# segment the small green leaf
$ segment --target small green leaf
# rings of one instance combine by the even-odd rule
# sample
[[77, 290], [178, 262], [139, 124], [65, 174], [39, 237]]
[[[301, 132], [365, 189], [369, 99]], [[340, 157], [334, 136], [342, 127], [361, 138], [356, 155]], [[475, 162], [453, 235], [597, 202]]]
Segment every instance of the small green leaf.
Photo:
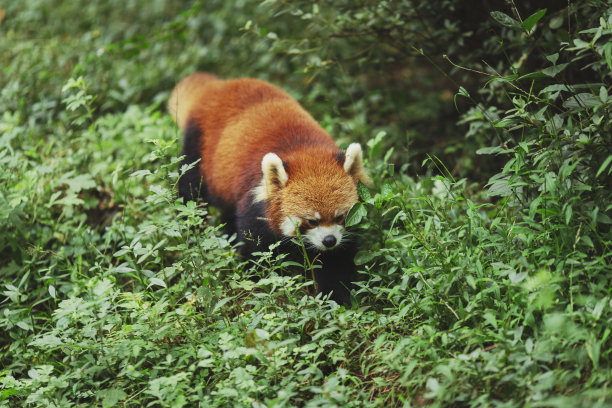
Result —
[[490, 12], [491, 17], [500, 24], [507, 27], [512, 28], [521, 28], [521, 24], [516, 20], [506, 14], [502, 12], [497, 11], [494, 11]]
[[504, 197], [508, 196], [512, 194], [512, 189], [509, 187], [507, 179], [498, 179], [500, 180], [491, 181], [489, 182], [488, 193], [491, 196], [500, 196]]
[[223, 306], [229, 302], [234, 299], [234, 296], [229, 296], [231, 297], [224, 298], [217, 302], [213, 309], [211, 313], [213, 314], [218, 310], [222, 308]]
[[533, 220], [534, 218], [535, 220], [535, 215], [540, 204], [542, 200], [542, 198], [540, 197], [535, 198], [530, 205], [529, 212], [529, 218]]
[[494, 146], [490, 147], [487, 147], [476, 150], [476, 154], [481, 155], [495, 154], [504, 151], [505, 149], [500, 146]]
[[80, 174], [70, 178], [62, 180], [63, 184], [67, 184], [69, 187], [69, 191], [77, 193], [83, 190], [87, 190], [96, 187], [96, 183], [92, 176], [88, 174]]
[[590, 48], [590, 43], [587, 42], [577, 38], [573, 40], [575, 47], [570, 48], [570, 50], [577, 50]]
[[367, 202], [367, 201], [371, 199], [371, 195], [369, 189], [363, 183], [359, 182], [357, 186], [357, 188], [359, 196], [362, 200]]
[[393, 190], [390, 184], [389, 183], [385, 183], [382, 188], [381, 191], [381, 195], [383, 198], [384, 199], [388, 199], [392, 197], [393, 195]]
[[566, 207], [565, 214], [565, 219], [566, 225], [569, 225], [569, 223], [571, 219], [573, 211], [571, 205], [569, 205]]
[[472, 289], [476, 289], [476, 283], [474, 277], [471, 275], [467, 274], [465, 277], [468, 284]]
[[553, 53], [555, 54], [548, 55], [547, 54], [546, 59], [550, 61], [553, 65], [556, 65], [556, 63], [559, 57], [559, 53]]
[[596, 174], [596, 177], [598, 177], [608, 166], [612, 160], [612, 155], [609, 155], [604, 161], [600, 167]]
[[562, 64], [554, 65], [550, 67], [546, 68], [541, 71], [544, 75], [551, 77], [555, 77], [558, 73], [562, 72], [569, 64], [570, 63], [564, 63]]
[[609, 42], [604, 45], [604, 49], [605, 57], [607, 63], [610, 69], [612, 70], [612, 42]]
[[437, 379], [431, 377], [427, 379], [426, 386], [429, 391], [424, 395], [428, 398], [432, 398], [435, 397], [438, 393], [440, 391], [441, 387]]
[[608, 98], [608, 92], [605, 86], [601, 86], [599, 96], [602, 103], [606, 103], [606, 102]]
[[346, 217], [345, 226], [348, 227], [355, 225], [361, 222], [362, 219], [367, 215], [367, 211], [365, 207], [361, 202], [357, 202], [350, 210]]
[[158, 286], [166, 288], [167, 287], [165, 282], [161, 279], [153, 277], [154, 278], [150, 278], [150, 282], [149, 287], [154, 286]]
[[536, 12], [523, 21], [522, 27], [528, 32], [532, 30], [532, 29], [535, 25], [546, 13], [547, 9], [541, 9]]
[[123, 390], [115, 388], [106, 389], [100, 390], [97, 394], [99, 398], [102, 398], [102, 407], [112, 407], [116, 405], [119, 401], [123, 400], [128, 396]]
[[462, 86], [460, 86], [458, 92], [454, 95], [453, 99], [455, 107], [457, 110], [459, 109], [457, 105], [457, 96], [460, 95], [465, 97], [469, 99], [470, 97], [470, 96], [467, 90]]
[[512, 118], [510, 119], [503, 119], [498, 122], [494, 124], [494, 127], [502, 128], [512, 126], [518, 123], [520, 123], [520, 120], [516, 118]]
[[387, 134], [385, 131], [379, 131], [375, 136], [367, 141], [366, 144], [368, 146], [369, 154], [370, 159], [376, 158], [380, 156], [382, 149], [382, 142]]
[[518, 80], [530, 79], [534, 79], [541, 78], [549, 76], [549, 75], [544, 74], [542, 71], [536, 71], [538, 72], [529, 73], [519, 77]]
[[132, 175], [129, 176], [134, 177], [138, 177], [150, 175], [152, 174], [150, 170], [144, 169], [142, 170], [138, 170], [130, 174]]
[[563, 104], [563, 106], [569, 109], [580, 109], [591, 108], [596, 106], [601, 105], [601, 100], [597, 97], [589, 93], [579, 93], [567, 99]]
[[67, 194], [66, 196], [61, 199], [56, 201], [55, 204], [63, 205], [66, 206], [77, 205], [81, 205], [85, 202], [80, 198], [79, 198], [74, 194]]
[[558, 16], [553, 17], [550, 19], [549, 26], [552, 30], [555, 30], [559, 28], [563, 25], [564, 21], [564, 17], [562, 15], [558, 15]]
[[458, 92], [458, 94], [467, 98], [471, 97], [470, 96], [469, 92], [462, 86], [460, 86]]
[[357, 253], [354, 259], [355, 264], [357, 265], [361, 265], [365, 264], [369, 262], [376, 256], [376, 252], [363, 250]]
[[544, 88], [540, 91], [540, 94], [547, 93], [551, 93], [561, 91], [566, 91], [573, 92], [574, 90], [575, 89], [570, 86], [561, 84], [553, 84], [555, 85], [550, 85]]

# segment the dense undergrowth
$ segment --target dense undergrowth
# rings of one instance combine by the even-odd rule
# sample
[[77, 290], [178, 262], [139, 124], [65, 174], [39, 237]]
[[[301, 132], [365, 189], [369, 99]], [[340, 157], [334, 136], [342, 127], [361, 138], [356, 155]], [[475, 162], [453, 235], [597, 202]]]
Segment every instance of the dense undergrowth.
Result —
[[[609, 92], [612, 81], [612, 12], [604, 2], [511, 2], [399, 1], [299, 1], [229, 2], [136, 1], [74, 2], [41, 0], [0, 3], [0, 345], [0, 406], [193, 406], [306, 407], [395, 406], [603, 407], [612, 404], [611, 373], [612, 279], [612, 145]], [[261, 254], [256, 280], [234, 250], [236, 242], [222, 233], [215, 209], [177, 201], [179, 132], [165, 112], [164, 102], [177, 79], [196, 70], [271, 80], [295, 95], [343, 147], [355, 140], [363, 143], [375, 187], [360, 189], [361, 201], [351, 213], [363, 243], [356, 258], [362, 277], [349, 310], [312, 295], [312, 282], [287, 271], [295, 266], [270, 252]]]

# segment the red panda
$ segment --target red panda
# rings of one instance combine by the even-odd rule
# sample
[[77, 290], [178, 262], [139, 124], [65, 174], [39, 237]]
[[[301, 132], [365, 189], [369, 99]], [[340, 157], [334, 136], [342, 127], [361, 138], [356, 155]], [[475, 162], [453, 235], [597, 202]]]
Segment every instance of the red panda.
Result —
[[369, 182], [362, 161], [362, 150], [358, 143], [351, 144], [345, 153], [340, 150], [326, 131], [286, 92], [262, 80], [246, 78], [224, 80], [207, 73], [195, 73], [181, 80], [172, 91], [168, 104], [168, 111], [183, 132], [183, 164], [198, 163], [179, 178], [179, 195], [186, 201], [199, 199], [220, 208], [224, 221], [243, 243], [240, 252], [248, 258], [255, 251], [268, 249], [269, 245], [280, 240], [285, 241], [283, 249], [299, 253], [299, 248], [287, 238], [296, 236], [296, 228], [300, 232], [309, 254], [321, 262], [321, 268], [314, 268], [317, 291], [342, 304], [350, 304], [350, 286], [355, 277], [354, 257], [356, 244], [345, 234], [344, 221], [349, 209], [358, 201], [357, 182]]

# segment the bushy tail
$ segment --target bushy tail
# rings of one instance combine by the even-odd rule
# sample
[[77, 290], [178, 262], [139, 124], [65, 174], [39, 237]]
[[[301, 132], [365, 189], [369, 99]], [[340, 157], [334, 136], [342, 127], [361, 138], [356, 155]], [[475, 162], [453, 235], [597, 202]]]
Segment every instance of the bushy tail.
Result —
[[190, 112], [194, 105], [200, 98], [204, 90], [206, 83], [220, 79], [214, 75], [206, 73], [194, 73], [181, 80], [174, 88], [168, 101], [168, 110], [174, 120], [183, 131], [185, 127]]

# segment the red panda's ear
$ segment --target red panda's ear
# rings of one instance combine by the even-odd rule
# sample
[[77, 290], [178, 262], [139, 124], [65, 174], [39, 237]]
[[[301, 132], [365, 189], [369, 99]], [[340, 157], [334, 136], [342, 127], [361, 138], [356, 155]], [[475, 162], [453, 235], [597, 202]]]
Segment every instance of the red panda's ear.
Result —
[[261, 163], [264, 183], [265, 183], [266, 199], [272, 194], [284, 187], [288, 180], [288, 176], [282, 160], [274, 153], [267, 153], [263, 158]]
[[371, 183], [363, 165], [362, 151], [361, 147], [359, 143], [351, 143], [347, 149], [345, 154], [345, 158], [343, 166], [344, 169], [354, 180], [356, 184], [359, 181], [367, 185]]

